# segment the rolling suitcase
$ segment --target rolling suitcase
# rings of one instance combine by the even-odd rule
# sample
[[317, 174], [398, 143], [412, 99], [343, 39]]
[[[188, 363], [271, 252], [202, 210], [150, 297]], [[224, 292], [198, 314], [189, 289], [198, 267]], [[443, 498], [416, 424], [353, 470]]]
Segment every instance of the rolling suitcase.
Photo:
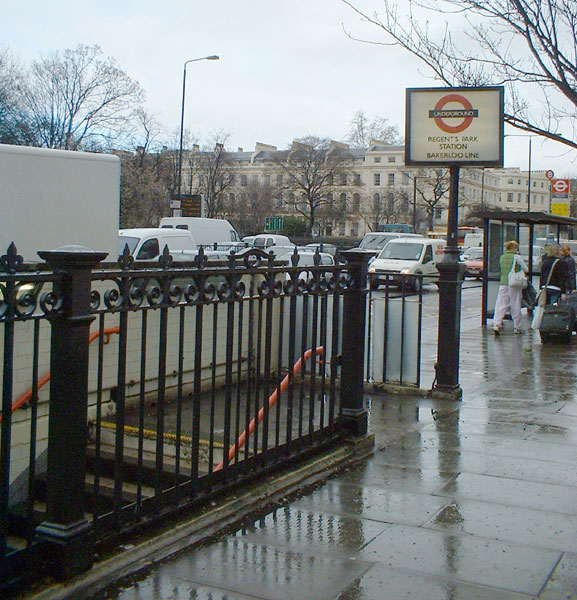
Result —
[[570, 343], [575, 323], [575, 311], [572, 305], [565, 304], [561, 305], [549, 305], [545, 306], [543, 316], [539, 330], [542, 343]]

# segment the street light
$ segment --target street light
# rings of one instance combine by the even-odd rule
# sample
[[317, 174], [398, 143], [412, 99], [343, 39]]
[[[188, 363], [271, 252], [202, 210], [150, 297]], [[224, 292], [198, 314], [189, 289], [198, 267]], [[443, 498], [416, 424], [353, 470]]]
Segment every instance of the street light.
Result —
[[532, 159], [532, 137], [538, 137], [533, 135], [527, 134], [505, 134], [505, 137], [529, 137], [528, 154], [528, 179], [527, 188], [528, 186], [527, 195], [527, 212], [530, 213], [531, 211], [531, 175], [532, 167], [531, 163]]
[[182, 97], [180, 132], [179, 154], [178, 163], [178, 199], [181, 200], [181, 182], [182, 160], [183, 142], [184, 122], [185, 100], [186, 76], [186, 68], [189, 63], [205, 60], [219, 60], [219, 55], [211, 55], [209, 56], [188, 60], [184, 63], [183, 72]]

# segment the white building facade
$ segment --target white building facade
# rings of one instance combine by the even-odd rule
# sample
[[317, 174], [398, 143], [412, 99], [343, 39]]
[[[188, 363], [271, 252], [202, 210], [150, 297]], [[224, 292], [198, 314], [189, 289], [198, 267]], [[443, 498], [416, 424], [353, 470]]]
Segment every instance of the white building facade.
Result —
[[[420, 231], [446, 227], [449, 195], [448, 169], [432, 168], [409, 168], [404, 165], [404, 146], [388, 144], [374, 140], [367, 149], [351, 148], [341, 142], [331, 142], [331, 148], [345, 158], [330, 182], [319, 191], [324, 200], [315, 215], [316, 235], [359, 237], [370, 231], [378, 230], [384, 223], [402, 223], [415, 224]], [[549, 212], [551, 203], [550, 183], [543, 171], [522, 171], [517, 168], [464, 168], [460, 169], [459, 202], [459, 225], [466, 225], [470, 212], [490, 209], [539, 212]], [[281, 165], [289, 159], [291, 150], [279, 150], [274, 146], [257, 142], [254, 151], [226, 152], [226, 164], [228, 184], [220, 196], [223, 216], [234, 217], [234, 211], [249, 210], [249, 192], [257, 187], [268, 189], [273, 198], [267, 212], [273, 212], [272, 216], [300, 216], [307, 211], [305, 205], [299, 213], [299, 201], [286, 192], [287, 172]], [[200, 178], [195, 182], [195, 172], [183, 173], [184, 184], [191, 189], [200, 189]]]

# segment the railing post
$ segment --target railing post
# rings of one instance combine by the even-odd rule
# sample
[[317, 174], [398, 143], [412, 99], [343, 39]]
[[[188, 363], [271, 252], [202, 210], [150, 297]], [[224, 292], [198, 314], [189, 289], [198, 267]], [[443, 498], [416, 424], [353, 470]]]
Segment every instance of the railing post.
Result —
[[36, 528], [36, 538], [43, 547], [45, 557], [58, 579], [67, 579], [92, 567], [94, 552], [94, 535], [92, 525], [86, 520], [84, 495], [86, 466], [89, 329], [94, 317], [90, 312], [91, 271], [108, 255], [77, 246], [68, 246], [56, 250], [37, 253], [63, 279], [55, 292], [62, 305], [50, 315], [51, 329], [50, 389], [47, 470], [46, 519]]
[[366, 313], [367, 279], [368, 260], [375, 253], [359, 249], [353, 249], [341, 253], [347, 262], [351, 278], [351, 283], [344, 293], [343, 312], [342, 353], [341, 376], [341, 419], [345, 427], [354, 437], [366, 436], [368, 429], [368, 413], [364, 406], [363, 394], [364, 374]]

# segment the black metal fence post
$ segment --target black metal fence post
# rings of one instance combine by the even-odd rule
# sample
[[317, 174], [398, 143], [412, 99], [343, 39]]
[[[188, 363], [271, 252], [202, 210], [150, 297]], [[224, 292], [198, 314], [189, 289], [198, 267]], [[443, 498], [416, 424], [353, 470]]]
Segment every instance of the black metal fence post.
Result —
[[368, 429], [368, 413], [364, 406], [363, 395], [365, 344], [367, 280], [368, 259], [375, 253], [358, 249], [352, 249], [342, 253], [350, 269], [351, 281], [349, 287], [344, 291], [343, 312], [342, 347], [341, 382], [341, 402], [342, 422], [345, 427], [353, 436], [358, 437], [365, 435]]
[[94, 536], [92, 525], [86, 520], [84, 494], [86, 467], [88, 364], [89, 354], [89, 327], [95, 317], [90, 314], [91, 270], [108, 255], [74, 246], [38, 253], [54, 271], [62, 275], [62, 283], [55, 292], [62, 305], [49, 316], [51, 323], [51, 343], [49, 419], [46, 514], [45, 519], [36, 530], [36, 538], [45, 548], [45, 556], [57, 578], [66, 579], [90, 568], [93, 564]]

